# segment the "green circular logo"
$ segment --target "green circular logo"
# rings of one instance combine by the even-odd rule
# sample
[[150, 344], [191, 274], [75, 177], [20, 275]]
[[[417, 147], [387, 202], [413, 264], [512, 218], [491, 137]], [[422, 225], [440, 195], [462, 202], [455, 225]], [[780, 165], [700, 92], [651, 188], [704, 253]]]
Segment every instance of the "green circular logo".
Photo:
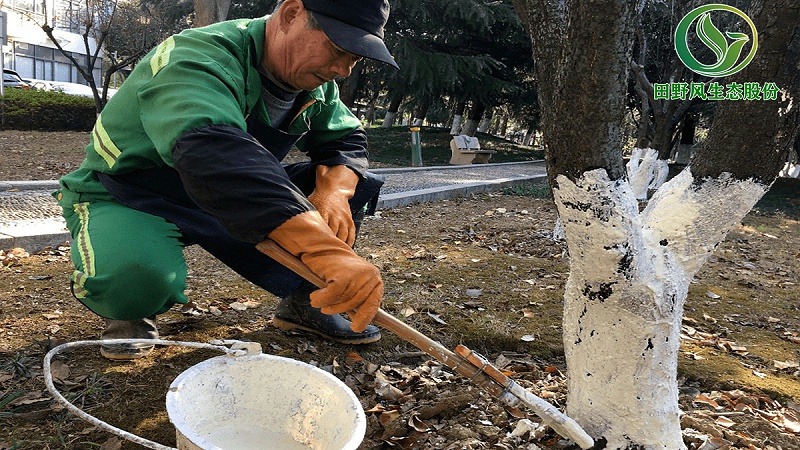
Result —
[[[758, 37], [756, 29], [751, 19], [739, 9], [725, 4], [710, 4], [696, 8], [687, 14], [679, 23], [675, 31], [675, 49], [679, 58], [689, 69], [698, 74], [710, 77], [724, 77], [741, 71], [753, 58], [757, 49]], [[711, 14], [716, 11], [723, 11], [733, 13], [740, 17], [749, 25], [752, 37], [740, 32], [727, 32], [723, 33], [711, 22]], [[697, 21], [695, 28], [697, 36], [714, 54], [717, 60], [712, 64], [703, 64], [692, 55], [688, 44], [690, 27]], [[745, 44], [752, 39], [752, 43], [749, 53], [740, 61], [742, 52]]]

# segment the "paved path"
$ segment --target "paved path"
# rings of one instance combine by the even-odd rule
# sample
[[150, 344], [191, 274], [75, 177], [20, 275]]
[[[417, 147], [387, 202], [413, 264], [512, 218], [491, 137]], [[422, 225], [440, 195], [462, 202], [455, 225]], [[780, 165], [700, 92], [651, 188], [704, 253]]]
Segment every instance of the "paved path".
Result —
[[[546, 179], [545, 165], [543, 161], [536, 162], [491, 164], [460, 166], [443, 166], [412, 168], [372, 169], [373, 173], [383, 175], [386, 179], [378, 204], [378, 209], [390, 209], [415, 203], [436, 201], [454, 197], [495, 190]], [[70, 236], [65, 227], [60, 208], [51, 194], [58, 186], [57, 181], [0, 181], [0, 248], [5, 250], [15, 247], [22, 247], [31, 252], [69, 240]]]

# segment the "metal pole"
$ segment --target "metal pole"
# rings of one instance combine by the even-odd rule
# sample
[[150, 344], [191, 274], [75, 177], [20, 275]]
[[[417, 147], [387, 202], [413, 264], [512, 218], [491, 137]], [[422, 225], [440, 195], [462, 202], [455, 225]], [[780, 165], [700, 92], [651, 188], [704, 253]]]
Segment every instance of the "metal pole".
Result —
[[412, 153], [411, 151], [412, 167], [421, 167], [422, 165], [421, 151], [420, 132], [420, 127], [410, 127], [411, 135], [411, 145]]

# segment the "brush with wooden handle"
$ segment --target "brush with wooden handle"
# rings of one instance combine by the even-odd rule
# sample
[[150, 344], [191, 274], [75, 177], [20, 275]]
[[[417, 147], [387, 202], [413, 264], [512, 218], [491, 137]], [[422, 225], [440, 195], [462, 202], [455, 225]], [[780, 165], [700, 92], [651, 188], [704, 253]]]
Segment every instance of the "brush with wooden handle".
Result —
[[[500, 370], [478, 354], [461, 345], [457, 347], [454, 353], [441, 344], [406, 324], [380, 308], [372, 322], [392, 332], [469, 380], [512, 408], [517, 408], [521, 405], [527, 406], [546, 424], [554, 429], [561, 436], [572, 440], [583, 449], [589, 449], [594, 446], [594, 441], [575, 421], [562, 413], [551, 404], [531, 393], [505, 375]], [[274, 241], [268, 239], [257, 244], [257, 249], [299, 275], [319, 288], [325, 287], [327, 283], [318, 276], [298, 258], [281, 247]]]

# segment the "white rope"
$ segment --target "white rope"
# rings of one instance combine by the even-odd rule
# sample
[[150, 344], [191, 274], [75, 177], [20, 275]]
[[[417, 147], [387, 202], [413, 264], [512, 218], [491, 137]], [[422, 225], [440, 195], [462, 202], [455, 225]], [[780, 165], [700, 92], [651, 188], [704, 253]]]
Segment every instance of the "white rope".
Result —
[[[106, 339], [104, 340], [76, 341], [60, 345], [50, 350], [44, 358], [44, 374], [46, 387], [58, 402], [64, 406], [71, 412], [84, 420], [109, 432], [123, 438], [148, 448], [156, 450], [177, 450], [176, 448], [167, 446], [148, 440], [126, 431], [113, 426], [83, 411], [71, 403], [55, 388], [51, 372], [51, 361], [54, 356], [67, 349], [83, 346], [94, 345], [135, 344], [144, 344], [178, 346], [218, 350], [233, 356], [241, 356], [260, 351], [260, 344], [233, 340], [218, 340], [206, 343], [175, 341], [152, 339]], [[232, 349], [224, 346], [224, 345], [232, 345]]]

